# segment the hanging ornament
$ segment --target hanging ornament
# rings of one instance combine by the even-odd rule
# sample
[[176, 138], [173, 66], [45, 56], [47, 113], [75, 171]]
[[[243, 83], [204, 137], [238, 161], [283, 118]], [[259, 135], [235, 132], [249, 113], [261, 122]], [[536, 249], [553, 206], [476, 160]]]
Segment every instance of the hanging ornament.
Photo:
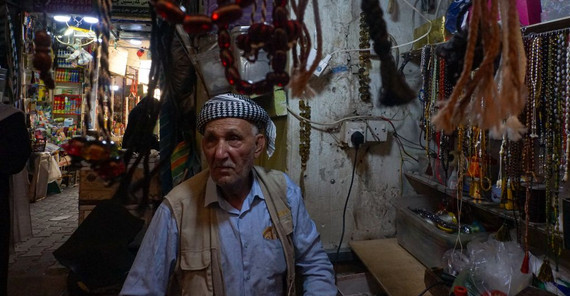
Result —
[[379, 96], [380, 103], [387, 106], [403, 105], [409, 102], [415, 98], [417, 94], [408, 86], [402, 73], [398, 72], [397, 67], [391, 52], [391, 41], [389, 40], [385, 21], [383, 18], [383, 13], [378, 0], [362, 0], [361, 5], [361, 9], [365, 14], [370, 33], [370, 37], [373, 41], [374, 50], [380, 59], [380, 70], [382, 83], [382, 87]]
[[[447, 133], [452, 133], [459, 124], [472, 124], [491, 131], [491, 135], [496, 138], [501, 138], [503, 133], [507, 133], [510, 140], [518, 140], [526, 132], [526, 128], [519, 122], [517, 117], [524, 108], [526, 100], [526, 90], [524, 83], [526, 60], [518, 19], [517, 9], [513, 0], [492, 0], [489, 7], [485, 1], [474, 1], [470, 17], [467, 45], [462, 72], [448, 100], [444, 102], [432, 121], [438, 129], [442, 129]], [[472, 74], [473, 59], [479, 33], [484, 46], [484, 55], [483, 60], [476, 71]], [[500, 52], [501, 58], [501, 63], [496, 75], [498, 80], [494, 81], [494, 62]], [[498, 26], [497, 19], [499, 8], [503, 26], [501, 31]]]
[[104, 181], [113, 181], [125, 172], [125, 165], [121, 157], [121, 153], [117, 145], [113, 142], [99, 141], [95, 140], [89, 141], [82, 137], [78, 137], [71, 139], [62, 145], [62, 149], [71, 157], [72, 166], [77, 167], [81, 167], [84, 162], [88, 164]]
[[[169, 22], [183, 25], [184, 30], [190, 34], [201, 34], [209, 32], [215, 24], [218, 29], [218, 45], [220, 49], [220, 59], [225, 70], [225, 75], [229, 84], [233, 86], [238, 93], [249, 95], [254, 94], [261, 94], [273, 91], [274, 86], [282, 87], [287, 86], [291, 88], [293, 96], [299, 97], [305, 93], [306, 88], [309, 77], [316, 69], [321, 58], [321, 50], [322, 42], [317, 0], [313, 0], [313, 7], [317, 32], [317, 51], [315, 59], [311, 65], [307, 66], [308, 59], [311, 46], [311, 40], [303, 20], [304, 13], [308, 0], [300, 0], [299, 6], [295, 1], [291, 0], [291, 7], [297, 16], [297, 20], [288, 20], [288, 0], [275, 0], [272, 15], [273, 22], [269, 24], [263, 20], [259, 23], [252, 23], [249, 27], [247, 33], [238, 36], [236, 42], [237, 47], [243, 51], [243, 55], [249, 62], [256, 62], [259, 51], [263, 49], [267, 54], [273, 71], [266, 74], [265, 79], [255, 82], [243, 80], [235, 65], [235, 60], [232, 48], [232, 39], [228, 30], [229, 25], [241, 18], [243, 13], [242, 9], [254, 3], [254, 0], [236, 0], [234, 4], [219, 0], [217, 9], [212, 12], [211, 16], [201, 15], [187, 15], [175, 4], [166, 0], [151, 1], [158, 15]], [[293, 80], [285, 69], [287, 62], [287, 52], [293, 48]], [[297, 56], [296, 45], [299, 44], [299, 53]]]
[[40, 72], [40, 79], [43, 80], [47, 88], [51, 89], [55, 88], [55, 81], [54, 81], [50, 71], [52, 63], [49, 53], [51, 49], [51, 38], [44, 29], [35, 33], [34, 43], [35, 45], [35, 53], [32, 62], [34, 68]]

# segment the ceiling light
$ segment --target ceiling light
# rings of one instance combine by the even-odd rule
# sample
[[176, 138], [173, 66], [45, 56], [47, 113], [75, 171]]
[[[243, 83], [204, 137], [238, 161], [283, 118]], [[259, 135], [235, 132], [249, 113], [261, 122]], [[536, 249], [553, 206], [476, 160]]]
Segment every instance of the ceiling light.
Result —
[[72, 18], [68, 15], [56, 15], [53, 17], [55, 21], [60, 22], [67, 22]]
[[98, 23], [98, 19], [94, 17], [87, 16], [83, 18], [84, 21], [91, 24], [95, 24]]
[[140, 40], [135, 39], [131, 39], [129, 40], [130, 44], [135, 45], [135, 46], [142, 45], [142, 41]]

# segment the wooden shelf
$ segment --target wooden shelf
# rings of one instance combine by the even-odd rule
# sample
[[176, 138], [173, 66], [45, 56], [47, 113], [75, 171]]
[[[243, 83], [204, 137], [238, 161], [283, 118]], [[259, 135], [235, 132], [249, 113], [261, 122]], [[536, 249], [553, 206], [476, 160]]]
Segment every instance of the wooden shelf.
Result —
[[60, 85], [71, 86], [81, 86], [82, 84], [82, 82], [73, 82], [59, 81], [55, 81], [57, 87], [57, 85], [58, 85], [62, 86]]
[[[396, 296], [417, 295], [425, 289], [424, 276], [426, 268], [414, 257], [398, 244], [397, 239], [392, 238], [390, 239], [382, 239], [359, 241], [350, 241], [350, 246], [384, 290], [388, 296]], [[432, 295], [428, 293], [424, 295]]]
[[[432, 179], [416, 172], [406, 172], [405, 175], [410, 183], [417, 193], [433, 197], [443, 197], [457, 199], [457, 194], [456, 190], [452, 190]], [[519, 210], [507, 210], [499, 206], [499, 204], [486, 200], [476, 200], [464, 192], [462, 195], [462, 201], [466, 203], [470, 206], [488, 215], [502, 219], [506, 219], [514, 224], [518, 221], [520, 225], [524, 225], [525, 220], [515, 218], [520, 216]], [[529, 227], [543, 233], [546, 233], [546, 223], [537, 223], [529, 222]]]
[[527, 35], [531, 33], [540, 33], [552, 31], [569, 28], [570, 26], [570, 17], [566, 17], [554, 20], [535, 24], [520, 28], [524, 35]]
[[53, 116], [79, 116], [82, 114], [68, 113], [52, 113]]

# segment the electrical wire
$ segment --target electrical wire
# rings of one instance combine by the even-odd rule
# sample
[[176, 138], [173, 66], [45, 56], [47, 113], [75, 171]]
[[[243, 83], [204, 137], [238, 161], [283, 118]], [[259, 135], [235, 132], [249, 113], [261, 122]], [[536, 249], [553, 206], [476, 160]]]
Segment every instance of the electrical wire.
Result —
[[422, 296], [431, 289], [439, 285], [446, 285], [448, 284], [442, 281], [439, 282], [436, 282], [427, 287], [419, 294], [418, 295], [418, 296]]
[[[296, 113], [288, 106], [287, 107], [288, 112], [292, 114], [296, 118], [301, 121], [307, 122], [311, 124], [311, 128], [318, 130], [327, 132], [331, 133], [331, 129], [324, 129], [312, 126], [314, 125], [329, 126], [333, 128], [337, 128], [342, 122], [350, 120], [378, 119], [386, 121], [391, 125], [393, 132], [394, 137], [396, 141], [399, 146], [400, 152], [405, 154], [412, 159], [418, 163], [418, 159], [408, 153], [405, 149], [403, 144], [401, 140], [402, 136], [397, 133], [396, 128], [392, 121], [395, 119], [389, 119], [383, 116], [370, 116], [366, 115], [360, 116], [351, 116], [343, 118], [333, 122], [325, 123], [316, 122], [308, 119]], [[414, 143], [411, 141], [406, 139], [407, 142]]]
[[401, 150], [401, 152], [402, 152], [412, 159], [417, 162], [419, 162], [419, 160], [408, 153], [405, 149], [403, 144], [400, 139], [398, 134], [397, 133], [396, 128], [391, 120], [384, 118], [384, 120], [388, 122], [391, 126], [393, 130], [393, 134], [396, 141], [398, 143]]
[[335, 257], [335, 263], [338, 262], [340, 250], [342, 244], [345, 231], [346, 213], [350, 195], [354, 180], [356, 164], [357, 164], [358, 154], [359, 145], [355, 145], [355, 152], [351, 181], [349, 187], [343, 211], [342, 222], [342, 229], [339, 243], [337, 249]]
[[[386, 120], [390, 120], [383, 116], [361, 115], [345, 117], [335, 121], [331, 122], [316, 122], [308, 119], [296, 113], [288, 106], [287, 105], [287, 109], [289, 113], [299, 120], [309, 123], [312, 125], [329, 126], [337, 126], [344, 122], [345, 121], [354, 120], [377, 119]], [[391, 120], [395, 121], [399, 121], [402, 119], [389, 119]]]
[[[405, 46], [410, 45], [424, 38], [430, 34], [432, 30], [433, 24], [432, 25], [432, 20], [429, 19], [424, 15], [416, 8], [412, 4], [405, 0], [401, 0], [416, 12], [418, 13], [418, 15], [428, 22], [430, 24], [429, 28], [427, 32], [421, 36], [409, 42], [404, 43], [399, 45], [392, 46], [391, 49], [398, 49]], [[370, 51], [374, 49], [372, 48], [368, 48], [366, 49], [346, 49], [334, 51], [329, 54], [331, 56], [338, 53], [346, 52], [365, 51]], [[439, 0], [438, 3], [436, 10], [436, 16], [433, 20], [437, 19], [437, 13], [440, 7], [440, 3], [443, 1]]]

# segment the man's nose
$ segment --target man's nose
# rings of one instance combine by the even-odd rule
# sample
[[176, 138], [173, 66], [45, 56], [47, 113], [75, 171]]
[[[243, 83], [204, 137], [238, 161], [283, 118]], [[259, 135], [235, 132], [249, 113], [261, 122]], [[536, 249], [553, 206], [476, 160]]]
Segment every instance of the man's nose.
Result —
[[215, 149], [215, 157], [218, 158], [223, 158], [227, 157], [228, 146], [226, 141], [218, 141], [218, 142]]

